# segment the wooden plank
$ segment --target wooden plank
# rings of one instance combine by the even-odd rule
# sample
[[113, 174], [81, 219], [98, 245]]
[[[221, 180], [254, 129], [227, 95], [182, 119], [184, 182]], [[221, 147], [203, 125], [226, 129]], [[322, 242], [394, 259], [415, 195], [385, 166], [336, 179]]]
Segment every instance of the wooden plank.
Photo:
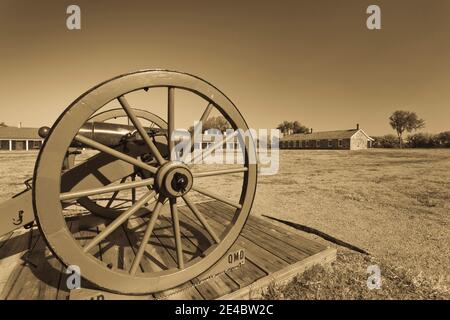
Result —
[[[269, 252], [257, 244], [241, 236], [240, 236], [236, 242], [236, 248], [242, 248], [246, 250], [247, 261], [248, 260], [252, 262], [262, 270], [266, 273], [273, 272], [288, 265], [288, 262]], [[211, 218], [209, 212], [204, 212], [205, 217], [210, 224], [213, 229], [217, 233], [224, 229], [224, 224], [216, 220]], [[190, 209], [180, 208], [185, 216], [190, 219], [191, 222], [199, 227], [199, 230], [203, 230], [202, 227], [193, 215], [189, 210]]]
[[[326, 263], [335, 259], [336, 249], [328, 249], [310, 256], [304, 256], [325, 248], [321, 244], [256, 217], [250, 217], [242, 234], [229, 252], [245, 249], [247, 262], [242, 266], [204, 281], [208, 274], [215, 274], [214, 267], [199, 277], [176, 288], [155, 294], [156, 299], [189, 299], [242, 298], [255, 297], [264, 287], [273, 282], [286, 281], [315, 263]], [[68, 294], [65, 284], [67, 277], [61, 264], [49, 252], [43, 239], [35, 229], [31, 232], [21, 231], [26, 234], [24, 238], [18, 238], [19, 230], [0, 241], [0, 289], [5, 289], [0, 291], [0, 297], [12, 299], [66, 299]], [[100, 258], [120, 268], [128, 268], [131, 264], [148, 220], [138, 218], [132, 219], [104, 242], [100, 243], [97, 250], [92, 252]], [[140, 272], [154, 272], [177, 266], [175, 244], [172, 233], [171, 218], [164, 216], [159, 221], [140, 267]], [[188, 209], [180, 206], [180, 219], [183, 247], [183, 254], [186, 262], [204, 252], [210, 245], [211, 238]], [[221, 234], [234, 211], [215, 201], [197, 205], [216, 233]], [[80, 219], [80, 229], [74, 233], [83, 245], [105, 227], [95, 219]], [[16, 256], [16, 261], [2, 288], [3, 263], [12, 256]], [[21, 259], [24, 251], [34, 246], [27, 258], [28, 264], [23, 263]], [[82, 285], [85, 291], [99, 292], [83, 281]], [[112, 295], [109, 299], [126, 299], [128, 296]], [[153, 294], [139, 298], [153, 298]], [[22, 242], [22, 250], [18, 243]], [[81, 291], [73, 292], [81, 295]]]
[[[154, 234], [158, 239], [167, 251], [171, 257], [174, 264], [171, 268], [177, 268], [175, 240], [174, 240], [172, 232], [172, 227], [168, 219], [169, 218], [160, 217], [158, 226], [154, 230]], [[204, 297], [201, 291], [198, 287], [195, 287], [195, 290], [186, 290], [190, 287], [194, 287], [194, 283], [190, 281], [180, 286], [180, 287], [165, 291], [162, 295], [158, 295], [159, 299], [160, 297], [170, 295], [171, 299], [175, 299], [174, 293], [178, 291], [177, 299], [187, 299], [183, 296], [186, 294], [190, 295], [198, 293], [198, 298], [203, 299]], [[183, 256], [186, 262], [190, 260], [196, 256], [197, 249], [191, 242], [187, 241], [185, 237], [182, 238], [183, 248]], [[179, 292], [180, 288], [183, 292]]]
[[335, 260], [337, 250], [334, 248], [327, 248], [321, 252], [308, 257], [303, 260], [277, 271], [261, 279], [246, 287], [219, 298], [221, 300], [257, 299], [261, 297], [261, 294], [265, 288], [272, 284], [280, 285], [289, 281], [297, 275], [302, 273], [306, 270], [314, 265], [319, 264], [323, 265], [328, 264]]
[[[206, 251], [213, 242], [211, 237], [203, 228], [199, 223], [192, 220], [186, 215], [182, 214], [180, 217], [180, 223], [183, 235], [186, 238], [193, 242], [202, 252]], [[267, 274], [250, 260], [246, 258], [246, 263], [240, 267], [225, 273], [240, 287], [245, 286], [266, 275]], [[218, 263], [206, 272], [196, 278], [196, 281], [200, 282], [210, 276], [219, 272], [216, 267], [220, 263]], [[228, 252], [235, 252], [244, 249], [240, 244], [238, 240], [230, 249]], [[213, 230], [220, 235], [219, 225], [214, 223]], [[180, 212], [184, 212], [187, 208], [182, 208]], [[203, 241], [199, 240], [201, 239], [206, 239]], [[194, 234], [193, 228], [195, 230]]]
[[[140, 243], [140, 239], [142, 236], [145, 231], [145, 227], [148, 222], [143, 219], [138, 219], [134, 218], [128, 220], [124, 230], [130, 246], [133, 250], [134, 254], [136, 254]], [[155, 258], [160, 256], [155, 252], [155, 248], [152, 246], [147, 246], [145, 255], [144, 256], [140, 263], [140, 270], [137, 271], [146, 272], [153, 272], [162, 270], [162, 258]], [[140, 233], [141, 237], [137, 237]], [[153, 259], [149, 259], [150, 256]]]
[[3, 246], [0, 252], [0, 299], [5, 299], [14, 285], [22, 270], [24, 263], [21, 258], [29, 247], [32, 234], [27, 230], [22, 228], [15, 231], [8, 241]]
[[[157, 237], [153, 234], [146, 248], [143, 260], [147, 261], [141, 264], [141, 270], [145, 272], [155, 272], [172, 268], [176, 268], [177, 264], [173, 258]], [[155, 299], [186, 299], [199, 300], [203, 299], [197, 290], [193, 287], [191, 282], [186, 283], [181, 285], [174, 289], [171, 289], [160, 292], [154, 294]], [[136, 252], [138, 249], [139, 241], [143, 236], [149, 219], [139, 218], [129, 220], [130, 226], [128, 233], [127, 231], [128, 236]], [[157, 223], [155, 230], [159, 228], [159, 222]]]
[[[131, 267], [132, 260], [128, 254], [126, 260], [125, 253], [125, 247], [128, 241], [127, 241], [125, 233], [122, 227], [120, 226], [115, 230], [103, 240], [99, 244], [99, 257], [106, 266], [111, 269], [115, 269], [126, 270]], [[106, 227], [106, 224], [102, 224], [98, 226], [98, 234], [104, 231]]]
[[209, 300], [215, 299], [223, 295], [228, 294], [240, 288], [239, 287], [234, 280], [230, 278], [227, 274], [222, 274], [196, 285], [197, 290], [200, 292], [204, 299]]
[[[261, 246], [268, 251], [289, 263], [294, 263], [307, 257], [307, 254], [293, 247], [289, 246], [285, 243], [264, 233], [257, 229], [254, 229], [246, 225], [242, 231], [241, 235], [251, 241]], [[230, 223], [231, 219], [224, 218], [222, 214], [223, 210], [219, 207], [219, 208], [210, 205], [212, 203], [204, 203], [198, 205], [199, 210], [206, 215], [208, 215], [220, 223], [225, 225]]]
[[[167, 250], [175, 262], [177, 260], [175, 239], [174, 238], [171, 219], [164, 217], [160, 217], [158, 226], [154, 230], [155, 235]], [[185, 263], [189, 262], [192, 259], [201, 255], [202, 251], [197, 248], [190, 240], [183, 236], [182, 239], [183, 250], [182, 251]]]
[[[264, 220], [263, 218], [250, 215], [246, 227], [252, 229], [257, 229], [294, 247], [308, 254], [314, 254], [327, 248], [326, 246], [305, 237], [298, 233], [292, 231], [285, 227], [279, 226], [271, 221]], [[208, 205], [222, 209], [219, 212], [229, 218], [234, 214], [234, 210], [228, 206], [217, 201], [211, 201]]]
[[[199, 238], [200, 233], [188, 227], [190, 225], [186, 218], [180, 213], [180, 227], [182, 235], [182, 239], [183, 249], [187, 249], [187, 251], [191, 253], [186, 257], [186, 250], [183, 250], [186, 261], [188, 261], [203, 254], [204, 251], [209, 248], [209, 247], [213, 240], [206, 238], [206, 235], [202, 233]], [[227, 274], [223, 273], [215, 276], [214, 279], [209, 279], [196, 285], [196, 287], [204, 299], [214, 299], [214, 298], [233, 291], [239, 287]], [[172, 227], [172, 222], [171, 218], [166, 217], [162, 219], [167, 220], [168, 226]], [[169, 250], [174, 255], [176, 250]], [[173, 235], [168, 232], [168, 236]], [[197, 281], [193, 281], [193, 283], [197, 283]], [[173, 240], [173, 246], [175, 243]]]
[[[107, 267], [124, 270], [129, 270], [134, 259], [135, 255], [135, 251], [133, 247], [133, 242], [129, 241], [131, 236], [133, 240], [137, 239], [136, 233], [140, 233], [140, 229], [144, 226], [134, 219], [130, 219], [126, 224], [121, 226], [118, 228], [99, 244], [99, 249], [98, 256]], [[88, 287], [83, 286], [82, 290], [74, 290], [70, 292], [70, 300], [92, 300], [102, 299], [109, 300], [130, 299], [137, 300], [151, 300], [155, 298], [150, 294], [146, 295], [134, 296], [115, 294], [100, 290], [92, 286]], [[104, 219], [96, 226], [95, 234], [90, 234], [90, 238], [103, 231], [107, 226]], [[93, 233], [93, 225], [88, 229]], [[90, 239], [85, 239], [83, 245]], [[148, 268], [149, 264], [143, 264]], [[134, 240], [134, 245], [137, 243]]]
[[[267, 275], [267, 273], [265, 272], [250, 260], [246, 259], [246, 262], [242, 266], [238, 267], [226, 272], [226, 274], [238, 284], [239, 288], [242, 288], [246, 286]], [[235, 248], [239, 246], [235, 245], [230, 251], [234, 251]]]
[[70, 300], [150, 300], [154, 298], [150, 295], [138, 296], [124, 295], [107, 292], [93, 289], [87, 289], [83, 288], [78, 290], [73, 290], [70, 295]]
[[12, 237], [13, 233], [14, 232], [11, 232], [5, 235], [0, 237], [0, 249], [5, 245], [8, 240]]
[[[30, 262], [25, 265], [21, 273], [14, 286], [8, 295], [7, 299], [18, 300], [18, 299], [35, 300], [52, 300], [56, 299], [60, 275], [60, 264], [53, 256], [46, 246], [46, 244], [42, 236], [38, 236], [36, 245], [30, 250], [27, 258]], [[37, 229], [35, 233], [39, 233]]]
[[[144, 272], [156, 272], [176, 267], [176, 263], [170, 254], [156, 236], [153, 234], [150, 239], [145, 251], [144, 257], [142, 260], [147, 262], [144, 264], [141, 263], [141, 270], [143, 269]], [[149, 220], [142, 218], [137, 218], [129, 221], [130, 225], [135, 228], [132, 233], [128, 231], [128, 235], [132, 240], [134, 249], [137, 251], [144, 233], [147, 227]], [[159, 221], [155, 225], [155, 230], [159, 228]]]
[[203, 300], [203, 298], [198, 291], [195, 286], [193, 286], [191, 282], [187, 282], [187, 283], [181, 285], [173, 289], [167, 290], [163, 292], [155, 294], [155, 298], [161, 300]]
[[[77, 223], [76, 229], [73, 235], [82, 247], [86, 245], [90, 240], [91, 242], [98, 233], [99, 226], [102, 221], [100, 218], [93, 216], [87, 216], [83, 217], [80, 217]], [[81, 288], [95, 289], [95, 285], [94, 285], [87, 280], [82, 277], [81, 284]], [[89, 252], [97, 258], [101, 258], [101, 245], [99, 244]], [[64, 286], [66, 283], [67, 279], [69, 275], [66, 275], [65, 277]]]
[[262, 247], [247, 239], [241, 236], [239, 236], [238, 243], [246, 250], [246, 254], [249, 260], [251, 261], [266, 273], [268, 274], [272, 273], [289, 265], [289, 263], [279, 257], [274, 255], [266, 250]]

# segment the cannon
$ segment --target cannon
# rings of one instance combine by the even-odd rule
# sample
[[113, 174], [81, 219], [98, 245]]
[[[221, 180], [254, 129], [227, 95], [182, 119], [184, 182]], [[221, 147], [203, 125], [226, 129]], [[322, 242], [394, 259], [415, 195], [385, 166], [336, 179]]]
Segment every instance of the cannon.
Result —
[[[191, 162], [182, 162], [173, 151], [179, 142], [175, 138], [175, 92], [182, 91], [196, 96], [204, 103], [200, 107], [201, 114], [200, 121], [206, 121], [213, 110], [217, 110], [235, 130], [248, 131], [248, 126], [236, 106], [218, 89], [201, 78], [189, 74], [164, 70], [143, 70], [118, 76], [102, 83], [84, 93], [67, 108], [50, 128], [40, 128], [39, 133], [45, 140], [37, 159], [32, 180], [27, 181], [27, 189], [0, 205], [0, 236], [19, 228], [37, 225], [50, 251], [65, 266], [78, 266], [84, 279], [103, 290], [124, 294], [147, 294], [170, 289], [194, 279], [215, 265], [227, 252], [238, 238], [249, 216], [256, 190], [257, 176], [257, 164], [250, 159], [256, 159], [252, 138], [243, 139], [244, 161], [238, 166], [209, 169], [202, 169], [195, 165], [198, 156], [191, 157]], [[139, 216], [144, 223], [138, 238], [133, 261], [125, 267], [110, 266], [103, 262], [95, 252], [99, 245], [125, 223]], [[142, 267], [144, 260], [151, 257], [151, 240], [158, 221], [168, 214], [176, 259], [176, 263], [153, 270]], [[200, 227], [200, 234], [205, 234], [209, 240], [202, 253], [185, 260], [180, 224], [180, 206], [188, 209]], [[194, 192], [233, 208], [233, 213], [222, 232], [217, 233], [207, 220], [194, 199]], [[151, 91], [156, 88], [167, 91], [167, 121], [148, 111], [132, 106], [128, 97], [134, 93]], [[68, 223], [87, 215], [104, 219], [108, 223], [90, 240], [76, 238]], [[224, 175], [231, 175], [240, 179], [237, 200], [229, 200], [216, 184], [217, 191], [201, 185], [204, 178], [216, 179]], [[119, 192], [127, 192], [131, 198], [126, 206], [113, 206]], [[223, 142], [219, 142], [199, 156], [204, 158]], [[112, 102], [119, 104], [119, 108], [107, 109]]]

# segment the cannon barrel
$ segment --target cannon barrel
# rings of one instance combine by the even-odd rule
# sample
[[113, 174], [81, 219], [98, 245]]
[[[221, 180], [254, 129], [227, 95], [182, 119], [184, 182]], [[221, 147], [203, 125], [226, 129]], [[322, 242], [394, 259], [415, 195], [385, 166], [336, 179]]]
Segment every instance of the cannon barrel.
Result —
[[[108, 146], [117, 146], [123, 141], [124, 137], [134, 132], [136, 130], [133, 126], [118, 124], [99, 122], [87, 122], [81, 127], [78, 134]], [[85, 147], [78, 142], [74, 142], [72, 146], [77, 147]]]
[[[34, 220], [32, 201], [31, 187], [27, 185], [27, 189], [16, 195], [11, 199], [0, 204], [0, 237], [20, 227], [31, 225]], [[141, 141], [142, 139], [139, 134], [135, 134], [135, 128], [129, 125], [99, 122], [86, 122], [80, 129], [78, 134], [110, 147], [119, 146], [130, 133], [134, 141]], [[82, 176], [78, 172], [70, 173], [70, 169], [74, 167], [74, 156], [78, 153], [72, 152], [68, 152], [65, 159], [63, 178], [63, 185], [71, 185], [67, 180], [78, 183], [84, 179], [89, 179], [89, 177], [79, 178]], [[108, 169], [108, 179], [115, 180], [111, 175], [118, 174], [124, 175], [124, 169], [128, 175], [132, 173], [133, 166], [125, 165], [123, 162], [115, 161], [111, 163], [101, 161], [97, 163], [94, 158], [91, 164], [95, 169], [97, 165], [110, 166], [114, 169]], [[156, 144], [161, 153], [166, 156], [168, 151], [164, 149], [167, 140], [163, 137], [156, 137]], [[152, 135], [165, 135], [168, 130], [159, 128], [146, 128], [147, 132]], [[41, 127], [38, 131], [39, 136], [46, 140], [51, 130], [49, 127]], [[147, 149], [133, 148], [130, 155], [135, 157]], [[85, 146], [75, 141], [73, 141], [70, 147], [75, 149], [85, 147]], [[77, 174], [77, 178], [73, 177]]]
[[[115, 146], [120, 144], [125, 136], [134, 132], [135, 128], [132, 126], [127, 125], [110, 123], [100, 122], [87, 122], [79, 130], [78, 134], [108, 146]], [[38, 132], [41, 137], [45, 139], [48, 135], [51, 129], [47, 127], [41, 127]], [[84, 147], [84, 145], [74, 141], [70, 147]]]

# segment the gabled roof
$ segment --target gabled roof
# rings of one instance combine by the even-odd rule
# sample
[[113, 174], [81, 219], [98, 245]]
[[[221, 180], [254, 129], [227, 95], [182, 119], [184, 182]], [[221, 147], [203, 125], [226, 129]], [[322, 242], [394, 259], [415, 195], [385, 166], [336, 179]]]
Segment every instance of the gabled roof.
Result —
[[348, 130], [343, 130], [327, 131], [317, 132], [302, 134], [294, 134], [286, 136], [280, 139], [280, 141], [303, 140], [322, 140], [343, 139], [348, 139], [352, 137], [356, 132], [360, 131], [366, 136], [368, 140], [374, 140], [369, 136], [361, 129], [350, 129]]
[[37, 139], [42, 140], [38, 133], [38, 128], [28, 128], [8, 127], [0, 127], [0, 139], [13, 139], [11, 140], [19, 139]]

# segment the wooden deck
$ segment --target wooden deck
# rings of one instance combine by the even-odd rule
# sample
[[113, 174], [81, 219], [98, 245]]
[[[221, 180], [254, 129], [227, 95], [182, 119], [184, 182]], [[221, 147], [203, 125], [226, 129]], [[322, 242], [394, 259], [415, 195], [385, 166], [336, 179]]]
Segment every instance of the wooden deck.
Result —
[[[271, 283], [286, 281], [314, 264], [332, 262], [336, 256], [336, 250], [326, 247], [295, 232], [258, 217], [251, 216], [239, 238], [229, 252], [245, 249], [246, 260], [243, 265], [214, 276], [214, 267], [203, 275], [176, 288], [151, 295], [138, 297], [142, 299], [234, 299], [257, 298], [262, 289]], [[88, 283], [82, 282], [83, 289], [69, 291], [66, 287], [66, 278], [65, 269], [49, 251], [37, 228], [27, 230], [21, 229], [0, 239], [0, 299], [87, 299], [94, 296], [98, 296], [99, 292]], [[136, 232], [146, 227], [143, 218], [131, 219], [128, 224], [113, 234], [99, 245], [97, 255], [105, 262], [114, 267], [126, 268], [132, 263], [136, 249]], [[154, 259], [147, 259], [140, 265], [143, 270], [161, 270], [162, 265], [175, 265], [176, 261], [175, 247], [170, 235], [170, 218], [166, 215], [155, 229], [151, 242], [151, 255]], [[185, 261], [199, 255], [206, 247], [209, 235], [205, 233], [186, 208], [180, 207], [181, 223]], [[213, 201], [197, 204], [217, 234], [223, 230], [232, 213], [229, 207], [218, 202]], [[106, 226], [97, 218], [89, 216], [69, 224], [76, 237], [85, 241], [93, 237]], [[126, 299], [132, 297], [104, 293], [105, 299]]]

